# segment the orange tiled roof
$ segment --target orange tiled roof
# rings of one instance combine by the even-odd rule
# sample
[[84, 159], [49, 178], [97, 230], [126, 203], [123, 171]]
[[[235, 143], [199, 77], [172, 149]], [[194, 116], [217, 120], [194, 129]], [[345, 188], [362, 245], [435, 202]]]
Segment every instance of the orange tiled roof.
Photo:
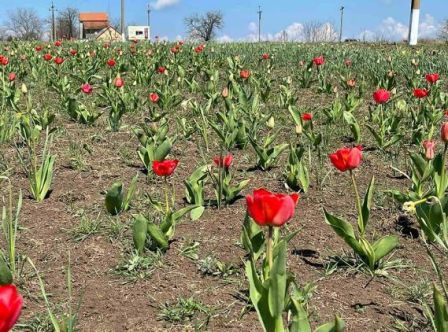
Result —
[[80, 13], [79, 16], [79, 20], [82, 22], [108, 22], [108, 14], [103, 12], [87, 12], [83, 13]]

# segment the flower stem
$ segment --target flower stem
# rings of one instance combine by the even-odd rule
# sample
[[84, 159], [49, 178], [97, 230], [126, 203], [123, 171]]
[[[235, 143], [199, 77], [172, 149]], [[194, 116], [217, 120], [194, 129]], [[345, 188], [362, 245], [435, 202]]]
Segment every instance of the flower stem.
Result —
[[273, 260], [273, 233], [274, 229], [273, 226], [268, 226], [268, 233], [267, 242], [266, 253], [268, 262], [269, 272], [270, 273], [272, 268]]
[[361, 235], [362, 237], [364, 234], [364, 228], [362, 218], [363, 218], [362, 214], [362, 210], [360, 198], [356, 182], [354, 174], [352, 171], [353, 170], [349, 170], [352, 181], [353, 189], [355, 194], [356, 202], [358, 213], [358, 228]]
[[166, 214], [167, 215], [169, 214], [170, 208], [168, 196], [168, 185], [167, 178], [165, 175], [164, 180], [164, 184], [165, 198]]

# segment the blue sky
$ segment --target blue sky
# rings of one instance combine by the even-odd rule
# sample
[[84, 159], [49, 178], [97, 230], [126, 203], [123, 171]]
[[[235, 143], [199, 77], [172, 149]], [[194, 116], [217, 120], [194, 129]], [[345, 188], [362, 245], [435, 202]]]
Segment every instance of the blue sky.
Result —
[[[210, 10], [220, 10], [224, 13], [225, 25], [223, 30], [218, 33], [220, 40], [250, 40], [256, 38], [258, 17], [257, 15], [258, 5], [262, 6], [263, 13], [262, 32], [264, 39], [276, 39], [281, 31], [286, 30], [290, 40], [300, 39], [300, 30], [304, 22], [312, 21], [329, 22], [334, 24], [338, 30], [339, 24], [339, 7], [343, 4], [345, 8], [345, 17], [344, 38], [359, 38], [364, 35], [368, 38], [380, 35], [389, 39], [403, 39], [406, 35], [410, 9], [410, 0], [278, 0], [149, 0], [153, 9], [151, 14], [152, 26], [152, 35], [158, 35], [172, 40], [186, 37], [183, 18], [195, 12], [201, 13]], [[420, 29], [423, 36], [434, 36], [443, 20], [448, 18], [448, 0], [421, 0], [421, 19]], [[55, 0], [55, 6], [60, 9], [69, 6], [77, 7], [81, 11], [105, 11], [110, 13], [111, 17], [119, 17], [120, 0]], [[50, 1], [36, 0], [14, 0], [2, 1], [0, 12], [0, 21], [5, 21], [8, 11], [13, 11], [16, 7], [35, 8], [41, 17], [48, 17]], [[147, 0], [126, 0], [126, 23], [146, 24], [146, 8]]]

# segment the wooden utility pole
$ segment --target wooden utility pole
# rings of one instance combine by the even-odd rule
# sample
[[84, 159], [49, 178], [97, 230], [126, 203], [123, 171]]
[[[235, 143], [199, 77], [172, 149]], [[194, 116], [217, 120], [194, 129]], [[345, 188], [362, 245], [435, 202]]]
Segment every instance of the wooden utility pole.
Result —
[[257, 13], [258, 13], [258, 42], [261, 42], [261, 20], [262, 12], [261, 7], [259, 4], [259, 9]]
[[55, 41], [56, 39], [55, 19], [55, 15], [54, 13], [55, 11], [55, 7], [53, 2], [52, 0], [50, 9], [52, 18], [51, 17], [52, 23], [52, 33], [51, 37], [52, 41]]
[[122, 41], [124, 42], [126, 40], [125, 33], [125, 0], [121, 0], [121, 19], [120, 23], [121, 29]]
[[340, 15], [340, 25], [339, 38], [339, 42], [343, 41], [342, 40], [343, 26], [343, 19], [344, 11], [345, 7], [343, 6], [341, 6], [340, 9], [341, 14]]
[[411, 12], [410, 17], [409, 34], [408, 39], [409, 45], [413, 46], [417, 45], [418, 39], [419, 20], [420, 12], [420, 0], [411, 0]]

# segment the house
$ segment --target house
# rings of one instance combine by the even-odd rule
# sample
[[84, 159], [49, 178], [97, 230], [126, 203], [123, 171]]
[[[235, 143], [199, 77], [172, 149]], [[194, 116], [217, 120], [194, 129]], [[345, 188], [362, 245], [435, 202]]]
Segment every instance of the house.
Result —
[[108, 14], [103, 12], [86, 12], [79, 14], [80, 29], [80, 39], [94, 39], [97, 37], [98, 33], [105, 29], [109, 28], [109, 21]]
[[131, 40], [150, 40], [150, 27], [148, 26], [128, 26], [128, 39]]
[[105, 42], [109, 42], [119, 41], [123, 40], [121, 34], [112, 27], [108, 25], [108, 27], [103, 29], [96, 34], [95, 40]]

